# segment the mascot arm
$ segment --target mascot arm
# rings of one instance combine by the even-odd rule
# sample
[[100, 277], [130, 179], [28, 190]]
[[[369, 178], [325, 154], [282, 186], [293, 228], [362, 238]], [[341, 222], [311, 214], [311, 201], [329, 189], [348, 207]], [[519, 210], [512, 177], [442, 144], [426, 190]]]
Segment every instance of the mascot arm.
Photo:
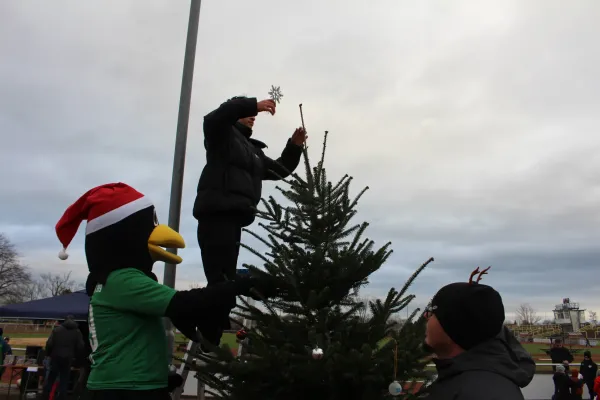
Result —
[[175, 289], [163, 285], [157, 282], [141, 271], [136, 269], [125, 269], [112, 272], [102, 292], [110, 292], [111, 306], [119, 310], [140, 314], [159, 317], [163, 316], [169, 304], [176, 293]]
[[251, 289], [255, 289], [265, 297], [273, 297], [276, 290], [272, 285], [253, 278], [240, 278], [233, 281], [229, 281], [208, 287], [193, 289], [185, 291], [178, 291], [172, 298], [165, 312], [165, 316], [169, 317], [178, 330], [191, 340], [198, 341], [196, 330], [206, 323], [223, 314], [223, 310], [231, 310], [235, 305], [235, 296], [251, 296], [260, 301], [261, 296], [255, 296]]
[[219, 311], [229, 304], [235, 304], [236, 290], [234, 282], [225, 282], [224, 284], [184, 291], [178, 291], [172, 298], [165, 312], [165, 316], [171, 319], [174, 326], [189, 339], [198, 342], [199, 338], [197, 330], [204, 322], [212, 320], [214, 315], [219, 315]]
[[201, 318], [207, 314], [212, 314], [224, 307], [235, 301], [235, 298], [239, 293], [236, 282], [232, 281], [204, 288], [198, 288], [185, 291], [178, 291], [172, 298], [166, 310], [165, 315], [171, 319], [192, 318], [196, 319]]

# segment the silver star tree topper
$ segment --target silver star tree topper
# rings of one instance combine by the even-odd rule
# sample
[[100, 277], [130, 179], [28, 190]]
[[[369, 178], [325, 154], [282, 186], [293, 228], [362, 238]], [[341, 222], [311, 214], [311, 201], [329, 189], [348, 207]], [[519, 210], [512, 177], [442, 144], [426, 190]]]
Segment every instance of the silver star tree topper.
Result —
[[281, 99], [283, 96], [283, 94], [279, 86], [275, 87], [276, 86], [272, 85], [270, 90], [268, 93], [271, 99], [277, 103], [280, 103]]

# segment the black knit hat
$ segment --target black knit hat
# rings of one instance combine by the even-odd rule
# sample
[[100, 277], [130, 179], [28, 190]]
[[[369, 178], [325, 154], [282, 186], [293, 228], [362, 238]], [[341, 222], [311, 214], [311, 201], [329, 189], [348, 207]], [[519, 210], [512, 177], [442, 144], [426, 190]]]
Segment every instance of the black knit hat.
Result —
[[[500, 294], [491, 287], [478, 283], [482, 275], [487, 273], [488, 268], [480, 272], [478, 267], [471, 275], [469, 282], [458, 282], [447, 285], [440, 289], [433, 298], [429, 310], [433, 313], [448, 336], [459, 346], [466, 350], [494, 337], [501, 331], [505, 318], [504, 306]], [[473, 281], [474, 276], [479, 274], [477, 280]]]

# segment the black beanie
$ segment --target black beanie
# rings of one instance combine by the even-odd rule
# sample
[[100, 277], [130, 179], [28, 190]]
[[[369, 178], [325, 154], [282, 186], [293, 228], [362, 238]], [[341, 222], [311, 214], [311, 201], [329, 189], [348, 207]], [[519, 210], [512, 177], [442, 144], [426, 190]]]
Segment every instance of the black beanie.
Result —
[[447, 285], [440, 289], [432, 299], [431, 310], [448, 336], [463, 349], [467, 350], [496, 336], [502, 329], [505, 319], [504, 307], [500, 294], [490, 286], [477, 283], [458, 282]]

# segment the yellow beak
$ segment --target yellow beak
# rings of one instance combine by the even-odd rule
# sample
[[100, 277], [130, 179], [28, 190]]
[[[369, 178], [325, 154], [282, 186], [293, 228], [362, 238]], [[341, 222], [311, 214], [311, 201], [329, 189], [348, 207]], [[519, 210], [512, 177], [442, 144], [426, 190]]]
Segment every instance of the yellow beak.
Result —
[[185, 242], [181, 235], [166, 225], [159, 224], [154, 228], [148, 240], [148, 249], [154, 261], [163, 261], [168, 263], [177, 264], [182, 263], [182, 258], [165, 250], [165, 248], [171, 248], [180, 249], [185, 248]]

